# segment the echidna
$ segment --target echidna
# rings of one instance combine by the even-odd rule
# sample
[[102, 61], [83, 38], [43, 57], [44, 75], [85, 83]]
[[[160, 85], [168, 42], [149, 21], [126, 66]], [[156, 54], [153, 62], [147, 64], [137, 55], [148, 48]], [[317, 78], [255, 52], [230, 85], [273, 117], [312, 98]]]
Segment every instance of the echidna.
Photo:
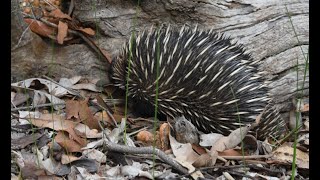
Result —
[[113, 59], [111, 70], [111, 78], [116, 86], [122, 89], [126, 89], [127, 77], [129, 68], [128, 89], [129, 96], [140, 102], [155, 106], [155, 97], [158, 92], [158, 111], [173, 118], [184, 115], [189, 120], [200, 130], [204, 132], [217, 132], [226, 135], [241, 125], [255, 122], [257, 116], [264, 112], [259, 125], [256, 129], [259, 140], [271, 136], [276, 138], [283, 133], [285, 125], [277, 110], [270, 103], [269, 89], [261, 72], [257, 68], [259, 61], [253, 59], [251, 55], [245, 52], [243, 46], [232, 42], [230, 38], [210, 30], [203, 30], [193, 29], [183, 26], [180, 30], [169, 26], [156, 29], [146, 30], [139, 34], [131, 37], [118, 56]]

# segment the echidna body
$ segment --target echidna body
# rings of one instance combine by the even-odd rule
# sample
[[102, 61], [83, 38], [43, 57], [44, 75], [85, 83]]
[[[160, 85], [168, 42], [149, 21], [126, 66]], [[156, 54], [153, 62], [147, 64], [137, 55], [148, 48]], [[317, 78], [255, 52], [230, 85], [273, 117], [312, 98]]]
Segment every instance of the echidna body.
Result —
[[231, 39], [212, 31], [192, 29], [183, 26], [180, 30], [168, 27], [146, 31], [132, 37], [125, 45], [122, 51], [113, 61], [111, 69], [111, 77], [115, 85], [122, 89], [126, 87], [129, 66], [128, 92], [131, 97], [143, 103], [155, 105], [156, 90], [158, 87], [158, 111], [173, 118], [184, 115], [189, 120], [200, 130], [204, 132], [217, 132], [227, 135], [233, 130], [242, 125], [255, 122], [258, 115], [264, 112], [257, 130], [258, 138], [262, 139], [268, 136], [278, 137], [283, 132], [284, 122], [280, 117], [278, 111], [268, 104], [270, 100], [269, 91], [261, 72], [257, 69], [258, 61], [253, 60], [250, 54], [246, 53], [242, 46], [236, 43], [232, 43]]

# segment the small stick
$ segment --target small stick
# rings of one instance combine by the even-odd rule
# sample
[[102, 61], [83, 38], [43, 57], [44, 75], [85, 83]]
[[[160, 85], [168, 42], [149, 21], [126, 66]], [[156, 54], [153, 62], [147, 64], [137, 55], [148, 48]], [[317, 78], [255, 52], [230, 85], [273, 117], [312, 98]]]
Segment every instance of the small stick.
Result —
[[124, 153], [137, 154], [153, 154], [159, 157], [161, 160], [170, 165], [175, 169], [179, 171], [180, 173], [184, 174], [188, 174], [188, 170], [183, 167], [178, 163], [174, 160], [168, 156], [163, 152], [160, 150], [156, 148], [150, 147], [133, 147], [122, 145], [117, 144], [110, 141], [105, 141], [105, 146], [108, 150], [113, 151]]
[[[68, 33], [79, 36], [96, 52], [101, 56], [105, 58], [107, 61], [108, 63], [109, 61], [102, 51], [101, 50], [92, 40], [81, 33], [78, 32], [70, 29], [67, 29]], [[49, 22], [43, 18], [40, 18], [40, 21], [44, 23], [49, 26], [56, 28], [58, 28], [58, 26], [56, 24]], [[109, 68], [108, 66], [107, 68]]]
[[222, 158], [230, 160], [236, 160], [251, 159], [255, 159], [264, 158], [268, 158], [273, 156], [273, 154], [268, 154], [270, 155], [261, 155], [245, 156], [221, 156]]
[[251, 179], [255, 179], [255, 178], [249, 175], [248, 175], [241, 173], [233, 171], [225, 171], [231, 174], [239, 176], [244, 177]]
[[41, 104], [33, 106], [28, 106], [16, 108], [12, 108], [11, 111], [17, 111], [21, 110], [32, 109], [42, 107], [54, 106], [59, 105], [65, 105], [65, 103], [57, 103], [55, 104], [51, 103], [47, 103], [45, 104]]
[[227, 180], [236, 180], [227, 172], [222, 172], [222, 173], [225, 177]]
[[42, 76], [47, 79], [57, 85], [64, 88], [69, 91], [73, 93], [78, 97], [82, 99], [86, 99], [84, 97], [80, 95], [81, 94], [77, 92], [72, 89], [71, 89], [60, 84], [51, 78], [45, 75]]

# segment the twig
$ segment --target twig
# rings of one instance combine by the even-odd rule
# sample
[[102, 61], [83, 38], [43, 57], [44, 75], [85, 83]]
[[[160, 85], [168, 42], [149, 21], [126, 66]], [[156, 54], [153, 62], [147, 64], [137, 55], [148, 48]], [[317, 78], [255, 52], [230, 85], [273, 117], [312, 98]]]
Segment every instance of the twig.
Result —
[[[96, 52], [101, 56], [105, 58], [105, 59], [108, 63], [110, 61], [107, 58], [98, 46], [89, 38], [83, 34], [73, 30], [69, 29], [68, 28], [68, 33], [79, 36]], [[56, 24], [49, 22], [43, 18], [40, 18], [40, 21], [44, 23], [49, 26], [56, 28], [58, 28], [58, 26]], [[109, 65], [109, 63], [107, 64], [108, 68], [107, 66], [108, 69], [110, 64]]]
[[28, 109], [32, 109], [42, 107], [54, 106], [59, 105], [65, 105], [65, 103], [54, 103], [56, 104], [50, 103], [46, 103], [48, 104], [42, 104], [33, 106], [29, 106], [16, 108], [12, 108], [11, 111], [15, 111]]
[[73, 94], [82, 99], [86, 99], [82, 96], [81, 95], [81, 94], [74, 90], [70, 88], [64, 86], [60, 84], [54, 80], [49, 77], [45, 75], [42, 76], [47, 79], [57, 85], [63, 88], [64, 88], [69, 91]]
[[255, 179], [255, 178], [249, 175], [244, 174], [239, 172], [233, 171], [225, 171], [231, 174], [239, 176], [244, 177], [251, 179]]
[[98, 94], [96, 97], [97, 101], [97, 105], [107, 112], [108, 116], [111, 118], [115, 126], [118, 127], [117, 123], [113, 115], [111, 114], [113, 113], [112, 110], [104, 101]]
[[99, 126], [101, 129], [104, 135], [107, 139], [109, 142], [110, 140], [109, 136], [107, 136], [107, 133], [106, 135], [105, 130], [101, 124], [100, 119], [98, 122]]
[[32, 21], [25, 29], [21, 35], [18, 42], [12, 49], [13, 50], [14, 50], [19, 47], [20, 44], [25, 34], [29, 28], [30, 26], [34, 21]]
[[222, 173], [227, 180], [236, 180], [226, 171], [224, 172], [222, 172]]
[[267, 168], [258, 166], [254, 164], [247, 164], [248, 167], [258, 170], [260, 170], [271, 173], [275, 174], [282, 173], [284, 173], [280, 170], [274, 170]]
[[273, 156], [273, 154], [269, 154], [267, 155], [261, 155], [245, 156], [221, 156], [222, 158], [230, 160], [236, 160], [251, 159], [255, 159], [264, 158], [268, 158]]

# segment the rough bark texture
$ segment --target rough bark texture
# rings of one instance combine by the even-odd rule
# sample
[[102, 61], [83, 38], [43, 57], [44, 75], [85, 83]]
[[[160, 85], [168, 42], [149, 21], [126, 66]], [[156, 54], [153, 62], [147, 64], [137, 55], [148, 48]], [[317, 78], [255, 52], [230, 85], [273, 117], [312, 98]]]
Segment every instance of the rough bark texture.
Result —
[[[156, 0], [142, 1], [137, 14], [136, 1], [128, 0], [110, 0], [106, 1], [96, 0], [76, 0], [74, 14], [81, 22], [93, 25], [97, 25], [100, 35], [96, 42], [101, 47], [113, 55], [115, 55], [130, 35], [133, 29], [140, 30], [161, 23], [179, 25], [187, 24], [192, 25], [197, 24], [201, 28], [212, 28], [217, 31], [226, 33], [245, 46], [247, 50], [251, 52], [254, 58], [262, 61], [261, 69], [268, 72], [273, 95], [278, 106], [282, 112], [288, 112], [292, 107], [292, 99], [298, 94], [297, 83], [302, 87], [305, 64], [305, 58], [308, 54], [309, 34], [309, 4], [308, 0], [295, 1], [289, 0], [280, 1], [276, 0], [221, 0]], [[22, 33], [26, 27], [18, 16], [12, 16], [12, 29], [11, 42], [12, 52], [12, 81], [21, 80], [32, 76], [36, 77], [45, 74], [59, 78], [80, 75], [94, 77], [107, 78], [106, 62], [99, 59], [95, 53], [84, 44], [65, 46], [52, 45], [49, 41], [45, 41], [28, 31], [24, 34], [22, 43], [17, 47], [16, 45]], [[308, 70], [304, 84], [303, 98], [308, 99], [309, 92]], [[292, 23], [288, 17], [288, 11], [292, 19]], [[16, 6], [12, 0], [13, 8]], [[297, 82], [297, 72], [299, 73]]]

